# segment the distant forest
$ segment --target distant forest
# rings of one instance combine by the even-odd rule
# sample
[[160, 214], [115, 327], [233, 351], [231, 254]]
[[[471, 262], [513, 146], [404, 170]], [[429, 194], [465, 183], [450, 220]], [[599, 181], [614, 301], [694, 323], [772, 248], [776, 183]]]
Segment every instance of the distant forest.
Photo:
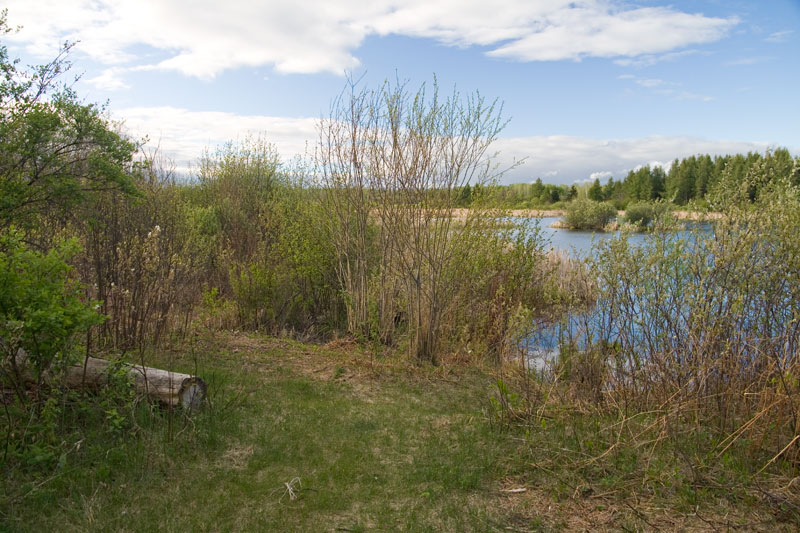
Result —
[[[707, 195], [723, 178], [738, 183], [744, 183], [751, 169], [757, 164], [766, 166], [766, 175], [772, 177], [786, 177], [795, 185], [800, 185], [800, 160], [794, 158], [786, 148], [780, 148], [763, 154], [755, 152], [725, 156], [697, 155], [674, 161], [667, 172], [660, 166], [646, 166], [630, 171], [623, 180], [616, 180], [612, 177], [603, 185], [598, 178], [592, 184], [576, 185], [560, 185], [546, 184], [539, 178], [534, 182], [491, 187], [491, 202], [507, 208], [521, 208], [549, 206], [570, 201], [582, 194], [594, 201], [609, 201], [622, 210], [631, 202], [663, 200], [679, 205], [685, 205], [691, 201], [703, 204]], [[484, 192], [468, 186], [461, 193], [462, 204], [467, 205]], [[755, 198], [759, 184], [752, 184], [751, 197]]]

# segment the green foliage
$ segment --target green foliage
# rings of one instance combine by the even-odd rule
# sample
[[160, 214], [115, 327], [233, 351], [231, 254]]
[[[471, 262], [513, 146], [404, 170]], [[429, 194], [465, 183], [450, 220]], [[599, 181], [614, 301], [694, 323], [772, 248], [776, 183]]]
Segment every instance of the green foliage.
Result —
[[579, 230], [601, 230], [617, 217], [617, 212], [613, 205], [603, 202], [597, 202], [586, 199], [578, 199], [567, 206], [567, 210], [563, 220], [569, 228]]
[[655, 215], [653, 204], [647, 203], [636, 203], [634, 204], [630, 204], [626, 207], [624, 220], [627, 222], [642, 227], [648, 227], [653, 220]]
[[563, 296], [556, 288], [551, 277], [552, 272], [546, 262], [543, 240], [538, 225], [531, 221], [499, 227], [497, 221], [476, 219], [453, 245], [454, 259], [445, 272], [445, 280], [453, 295], [447, 315], [448, 319], [442, 322], [442, 352], [473, 353], [472, 358], [484, 358], [498, 364], [516, 354], [516, 346], [532, 320]]
[[[202, 343], [206, 352], [217, 354], [200, 369], [213, 386], [213, 405], [189, 419], [143, 402], [128, 409], [112, 402], [99, 406], [86, 397], [74, 397], [72, 405], [82, 407], [52, 412], [57, 430], [70, 444], [50, 454], [41, 464], [4, 470], [0, 491], [1, 528], [23, 532], [55, 529], [73, 531], [126, 529], [138, 531], [189, 530], [212, 522], [221, 530], [271, 531], [316, 531], [335, 528], [353, 530], [482, 531], [495, 520], [504, 520], [504, 512], [494, 507], [507, 456], [517, 448], [515, 434], [499, 435], [492, 431], [482, 412], [488, 379], [468, 371], [461, 372], [458, 385], [442, 381], [434, 371], [422, 370], [425, 380], [399, 373], [389, 363], [380, 370], [380, 395], [363, 396], [352, 380], [361, 378], [365, 355], [356, 345], [339, 352], [320, 346], [247, 335], [248, 347], [239, 346], [237, 355], [221, 335]], [[178, 368], [193, 367], [190, 356], [183, 350], [172, 353]], [[164, 367], [171, 358], [163, 353], [152, 365]], [[124, 418], [118, 429], [107, 423], [118, 415]], [[329, 370], [305, 376], [303, 367]], [[245, 361], [262, 369], [256, 373], [242, 367]], [[331, 379], [339, 367], [347, 379]], [[161, 512], [164, 508], [184, 510], [178, 514]], [[164, 491], [164, 478], [169, 478], [170, 490]], [[294, 488], [293, 497], [287, 492], [287, 482]], [[64, 425], [74, 428], [65, 434]]]
[[[645, 165], [630, 171], [623, 180], [615, 180], [612, 176], [604, 186], [597, 178], [588, 186], [582, 186], [586, 198], [599, 202], [608, 201], [619, 210], [624, 210], [629, 202], [638, 203], [664, 200], [679, 205], [685, 205], [690, 202], [697, 206], [724, 181], [742, 184], [755, 165], [764, 160], [768, 169], [766, 182], [785, 178], [795, 185], [800, 185], [800, 160], [783, 147], [762, 154], [754, 153], [721, 156], [697, 155], [675, 160], [667, 173], [662, 166]], [[491, 205], [503, 208], [518, 208], [553, 207], [554, 203], [573, 200], [577, 197], [577, 186], [544, 184], [540, 178], [530, 184], [523, 183], [492, 187]], [[762, 184], [751, 183], [748, 187], [748, 194], [751, 202], [756, 198]]]
[[[614, 385], [604, 391], [609, 402], [637, 412], [663, 405], [673, 419], [688, 419], [711, 432], [716, 439], [749, 440], [762, 443], [750, 451], [765, 462], [783, 449], [796, 434], [797, 384], [793, 378], [799, 369], [797, 323], [800, 309], [796, 295], [800, 293], [800, 240], [797, 233], [800, 216], [800, 191], [787, 180], [771, 180], [766, 159], [752, 166], [746, 181], [721, 194], [715, 207], [723, 212], [710, 232], [699, 231], [685, 235], [651, 233], [643, 245], [633, 246], [623, 238], [607, 240], [598, 245], [592, 267], [598, 282], [598, 319], [586, 333], [589, 339], [619, 346], [607, 368], [611, 374], [605, 381]], [[758, 198], [751, 204], [748, 183], [758, 182]], [[797, 462], [797, 449], [790, 450], [785, 457]]]
[[270, 269], [252, 263], [244, 266], [236, 265], [232, 266], [230, 276], [232, 292], [238, 309], [241, 324], [248, 328], [256, 329], [274, 324], [276, 306], [275, 297], [276, 288], [275, 273]]
[[662, 201], [654, 202], [639, 202], [630, 204], [626, 207], [624, 219], [627, 223], [632, 224], [642, 229], [648, 228], [656, 225], [662, 228], [669, 229], [675, 227], [675, 221], [671, 216], [669, 211], [668, 204]]
[[74, 354], [75, 336], [93, 325], [102, 322], [103, 318], [95, 309], [98, 304], [84, 301], [82, 287], [70, 277], [71, 268], [67, 263], [80, 251], [74, 240], [65, 242], [45, 253], [28, 249], [22, 241], [20, 233], [12, 230], [4, 235], [0, 235], [0, 344], [3, 359], [2, 366], [4, 375], [18, 382], [21, 378], [17, 373], [17, 351], [21, 348], [28, 354], [36, 380], [40, 381], [51, 366], [68, 364]]
[[457, 203], [459, 207], [468, 207], [472, 204], [473, 200], [473, 195], [471, 187], [468, 182], [461, 190], [458, 198]]
[[87, 257], [79, 263], [80, 276], [91, 288], [92, 296], [102, 301], [102, 312], [110, 317], [99, 331], [100, 344], [120, 348], [143, 347], [148, 344], [161, 342], [168, 332], [179, 327], [186, 330], [189, 314], [199, 299], [199, 288], [206, 282], [215, 286], [216, 279], [207, 279], [209, 265], [216, 264], [214, 237], [206, 232], [215, 226], [208, 213], [194, 211], [185, 199], [184, 190], [173, 182], [170, 171], [155, 153], [140, 159], [135, 166], [132, 178], [140, 193], [135, 197], [116, 191], [107, 191], [96, 195], [82, 206], [87, 218], [75, 230], [84, 239]]
[[325, 226], [328, 215], [324, 210], [317, 190], [305, 185], [304, 168], [288, 169], [281, 164], [274, 147], [261, 139], [254, 138], [222, 147], [214, 156], [206, 154], [201, 166], [200, 184], [191, 189], [190, 225], [197, 233], [192, 245], [207, 250], [197, 255], [208, 258], [202, 268], [209, 284], [218, 288], [220, 297], [229, 298], [236, 306], [241, 326], [271, 331], [292, 330], [306, 332], [313, 330], [326, 331], [337, 326], [340, 303], [335, 281], [334, 255], [331, 243], [320, 229]]
[[[0, 50], [0, 140], [0, 228], [34, 226], [39, 215], [70, 214], [70, 209], [81, 204], [90, 192], [114, 188], [132, 193], [133, 188], [126, 169], [131, 163], [135, 145], [113, 130], [113, 126], [103, 115], [103, 109], [91, 104], [84, 104], [74, 91], [66, 86], [59, 86], [60, 79], [70, 66], [65, 58], [72, 45], [65, 45], [58, 56], [48, 64], [23, 70], [18, 67], [18, 62], [9, 58], [6, 46], [2, 43]], [[0, 16], [0, 37], [9, 32], [4, 10]]]
[[487, 193], [484, 207], [495, 207], [513, 209], [527, 209], [539, 207], [555, 208], [554, 204], [571, 200], [577, 196], [578, 192], [575, 186], [543, 184], [541, 178], [532, 183], [521, 183], [506, 185], [489, 185], [485, 187]]
[[601, 187], [599, 179], [595, 179], [592, 185], [587, 192], [588, 199], [594, 201], [601, 202], [605, 200], [602, 187]]

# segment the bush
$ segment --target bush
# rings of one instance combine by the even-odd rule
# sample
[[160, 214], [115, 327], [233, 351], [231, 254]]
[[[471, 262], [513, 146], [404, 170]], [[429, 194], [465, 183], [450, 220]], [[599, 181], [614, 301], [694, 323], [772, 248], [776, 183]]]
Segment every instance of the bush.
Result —
[[665, 202], [661, 201], [657, 201], [652, 203], [645, 202], [641, 202], [630, 204], [626, 210], [624, 219], [627, 223], [635, 225], [642, 229], [650, 227], [664, 229], [674, 229], [679, 226], [669, 210], [669, 205]]
[[800, 372], [800, 337], [797, 330], [800, 313], [800, 239], [796, 230], [800, 222], [800, 190], [785, 183], [763, 188], [754, 204], [743, 193], [739, 201], [727, 206], [710, 231], [698, 229], [688, 234], [652, 233], [644, 242], [634, 246], [624, 238], [606, 240], [598, 244], [591, 265], [599, 290], [596, 317], [586, 325], [582, 345], [600, 342], [616, 346], [602, 393], [610, 410], [624, 404], [629, 411], [660, 409], [672, 420], [688, 420], [714, 433], [715, 437], [752, 443], [751, 453], [764, 464], [780, 452], [782, 459], [800, 465], [800, 449], [790, 446], [798, 431], [798, 379]]
[[628, 206], [626, 210], [624, 218], [626, 222], [636, 225], [643, 228], [649, 226], [655, 217], [654, 205], [647, 203], [636, 203]]
[[574, 201], [567, 207], [567, 211], [563, 221], [570, 229], [579, 230], [585, 230], [590, 229], [597, 230], [601, 230], [610, 222], [615, 219], [617, 212], [614, 206], [610, 204], [598, 202], [586, 199], [580, 199]]
[[13, 230], [0, 237], [0, 354], [2, 358], [2, 375], [5, 381], [10, 379], [21, 391], [20, 377], [16, 357], [20, 347], [28, 354], [34, 376], [38, 382], [55, 363], [68, 364], [74, 351], [76, 334], [84, 332], [92, 325], [102, 322], [103, 317], [95, 311], [95, 303], [82, 301], [83, 288], [70, 277], [70, 267], [67, 262], [78, 252], [78, 246], [74, 240], [67, 241], [44, 253], [28, 249], [17, 232]]

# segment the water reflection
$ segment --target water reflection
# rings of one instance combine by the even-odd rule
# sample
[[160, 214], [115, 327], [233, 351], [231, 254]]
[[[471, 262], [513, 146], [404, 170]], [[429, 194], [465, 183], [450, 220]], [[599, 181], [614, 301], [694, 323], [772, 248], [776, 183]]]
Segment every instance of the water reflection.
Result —
[[[557, 217], [546, 217], [538, 219], [538, 221], [542, 236], [548, 241], [548, 247], [563, 250], [571, 253], [576, 257], [585, 257], [591, 253], [593, 243], [599, 241], [618, 236], [619, 232], [580, 231], [561, 228], [553, 228], [552, 224], [561, 219]], [[644, 242], [645, 234], [641, 233], [633, 233], [628, 236], [629, 241], [635, 243]]]
[[[571, 313], [559, 323], [536, 322], [531, 329], [532, 333], [523, 342], [522, 348], [531, 369], [545, 371], [552, 362], [556, 361], [559, 355], [559, 347], [567, 343], [577, 343], [579, 348], [591, 342], [591, 336], [588, 332], [606, 330], [601, 323], [604, 319], [602, 310], [596, 308]], [[595, 245], [602, 241], [619, 236], [621, 232], [578, 231], [552, 227], [552, 223], [560, 219], [554, 217], [538, 218], [541, 235], [547, 243], [546, 248], [566, 251], [574, 257], [581, 259], [591, 257], [595, 252]], [[678, 239], [686, 239], [690, 242], [695, 242], [696, 235], [710, 232], [713, 228], [707, 223], [697, 223], [691, 222], [683, 229], [670, 234]], [[625, 233], [628, 242], [634, 245], [644, 244], [648, 238], [648, 233]], [[609, 338], [614, 338], [613, 332], [605, 331]]]

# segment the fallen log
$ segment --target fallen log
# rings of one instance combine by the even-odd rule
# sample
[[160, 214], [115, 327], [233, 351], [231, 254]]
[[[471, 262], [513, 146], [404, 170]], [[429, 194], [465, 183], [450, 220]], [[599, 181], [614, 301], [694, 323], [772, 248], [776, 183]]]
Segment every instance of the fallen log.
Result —
[[[197, 409], [205, 402], [207, 387], [205, 381], [197, 376], [138, 365], [123, 363], [121, 367], [133, 378], [134, 389], [155, 399], [166, 405], [173, 407], [179, 406], [190, 412]], [[68, 366], [65, 370], [64, 383], [68, 388], [80, 388], [97, 389], [108, 383], [113, 362], [103, 359], [88, 357], [80, 364]], [[21, 349], [17, 354], [17, 368], [24, 368], [27, 356]], [[26, 378], [32, 379], [31, 372], [23, 372]]]
[[[204, 403], [207, 387], [203, 379], [195, 376], [139, 365], [126, 364], [123, 366], [134, 379], [134, 386], [136, 390], [157, 399], [162, 403], [173, 407], [178, 406], [188, 410], [198, 409]], [[107, 383], [109, 376], [108, 371], [111, 361], [90, 357], [85, 362], [85, 367], [81, 365], [67, 367], [65, 379], [67, 386], [76, 387], [99, 387]]]

